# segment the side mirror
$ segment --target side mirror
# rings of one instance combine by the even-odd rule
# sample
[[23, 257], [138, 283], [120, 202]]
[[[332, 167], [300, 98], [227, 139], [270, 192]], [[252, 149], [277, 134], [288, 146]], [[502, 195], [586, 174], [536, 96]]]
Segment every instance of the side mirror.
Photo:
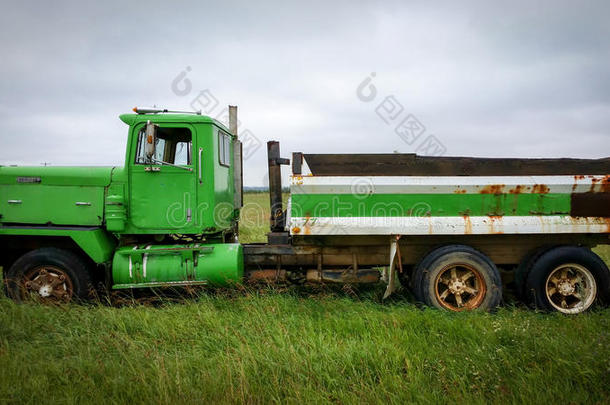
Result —
[[146, 125], [146, 129], [145, 134], [146, 136], [145, 153], [148, 160], [152, 159], [155, 153], [155, 149], [157, 134], [158, 125], [152, 124], [149, 120]]

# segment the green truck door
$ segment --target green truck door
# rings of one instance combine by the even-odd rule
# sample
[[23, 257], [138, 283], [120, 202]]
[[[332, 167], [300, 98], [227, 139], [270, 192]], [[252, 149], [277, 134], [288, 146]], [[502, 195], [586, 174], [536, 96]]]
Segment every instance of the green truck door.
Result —
[[132, 148], [135, 152], [131, 156], [130, 185], [131, 204], [129, 210], [132, 223], [140, 229], [181, 232], [192, 226], [194, 210], [197, 205], [195, 189], [196, 185], [196, 174], [193, 163], [193, 140], [195, 132], [191, 125], [169, 123], [159, 125], [154, 163], [146, 163], [144, 151], [144, 138], [145, 128], [143, 124], [134, 128], [138, 136], [132, 137], [134, 144]]

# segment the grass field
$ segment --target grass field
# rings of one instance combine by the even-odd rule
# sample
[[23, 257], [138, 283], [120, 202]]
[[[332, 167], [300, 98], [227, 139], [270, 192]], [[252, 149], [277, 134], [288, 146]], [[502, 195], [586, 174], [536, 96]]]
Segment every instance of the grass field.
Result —
[[[178, 300], [169, 297], [111, 306], [102, 304], [43, 307], [30, 304], [18, 305], [0, 297], [0, 402], [5, 403], [319, 403], [469, 403], [610, 403], [610, 308], [572, 317], [539, 313], [518, 307], [501, 308], [497, 313], [449, 313], [416, 307], [409, 298], [398, 296], [381, 304], [379, 289], [371, 288], [356, 294], [332, 290], [257, 290], [201, 292], [197, 297]], [[250, 218], [241, 232], [242, 240], [263, 241], [267, 226]], [[266, 194], [248, 194], [246, 204], [256, 202], [267, 208]], [[243, 216], [260, 215], [246, 209]]]
[[[270, 206], [268, 193], [246, 193], [244, 199], [244, 205], [241, 212], [240, 227], [240, 242], [244, 243], [261, 242], [267, 242], [266, 234], [269, 232], [269, 226]], [[283, 194], [284, 206], [285, 206], [289, 194]]]

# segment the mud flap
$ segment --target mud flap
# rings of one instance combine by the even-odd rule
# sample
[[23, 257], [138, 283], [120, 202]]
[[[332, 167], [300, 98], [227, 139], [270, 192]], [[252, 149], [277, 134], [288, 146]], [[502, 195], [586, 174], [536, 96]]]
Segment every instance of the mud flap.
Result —
[[390, 260], [389, 266], [384, 271], [383, 280], [387, 282], [387, 287], [383, 297], [384, 300], [401, 287], [396, 270], [397, 264], [401, 267], [401, 262], [400, 253], [398, 247], [398, 241], [400, 238], [400, 236], [392, 237], [390, 247]]

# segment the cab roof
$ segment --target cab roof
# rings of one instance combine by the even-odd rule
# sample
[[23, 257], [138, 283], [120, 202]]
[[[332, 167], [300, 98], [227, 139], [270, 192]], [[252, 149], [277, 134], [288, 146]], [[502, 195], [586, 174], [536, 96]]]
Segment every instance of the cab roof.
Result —
[[178, 122], [189, 123], [204, 123], [213, 124], [230, 133], [230, 130], [221, 122], [208, 116], [195, 114], [166, 113], [140, 114], [133, 113], [129, 114], [121, 114], [119, 117], [123, 122], [130, 126], [138, 123], [150, 121], [156, 123], [165, 123], [163, 122], [172, 123]]

